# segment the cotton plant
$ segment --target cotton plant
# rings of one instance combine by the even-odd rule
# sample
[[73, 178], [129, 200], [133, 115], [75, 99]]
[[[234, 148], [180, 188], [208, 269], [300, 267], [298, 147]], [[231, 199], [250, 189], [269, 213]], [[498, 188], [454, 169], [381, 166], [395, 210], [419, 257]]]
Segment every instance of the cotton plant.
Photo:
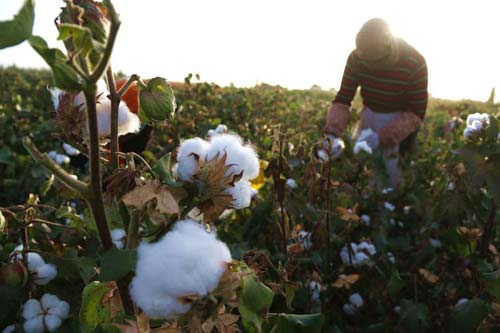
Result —
[[[38, 253], [32, 252], [27, 252], [27, 258], [28, 270], [32, 276], [35, 284], [40, 285], [46, 285], [57, 276], [57, 267], [53, 264], [47, 264], [44, 260]], [[21, 261], [23, 257], [22, 254], [23, 249], [23, 245], [18, 245], [10, 255], [10, 262]]]
[[359, 293], [354, 293], [349, 296], [349, 302], [344, 304], [343, 307], [343, 311], [348, 315], [352, 316], [358, 313], [364, 305], [364, 301], [362, 297]]
[[203, 298], [216, 288], [222, 275], [225, 271], [228, 263], [232, 261], [230, 252], [227, 245], [217, 239], [216, 231], [207, 232], [206, 228], [200, 223], [188, 219], [179, 221], [174, 225], [173, 229], [169, 232], [159, 241], [155, 243], [142, 243], [138, 248], [138, 257], [135, 276], [130, 284], [130, 294], [135, 303], [151, 318], [160, 318], [173, 319], [191, 310], [191, 305], [180, 301], [181, 296], [196, 295]]
[[490, 120], [489, 115], [485, 113], [474, 113], [467, 116], [466, 127], [463, 133], [464, 137], [468, 140], [472, 140], [480, 133], [489, 126]]
[[340, 256], [343, 263], [347, 265], [358, 266], [366, 265], [371, 263], [371, 257], [375, 255], [377, 251], [374, 245], [365, 241], [363, 241], [358, 244], [354, 243], [350, 243], [346, 245], [341, 249]]
[[27, 301], [23, 306], [23, 310], [22, 314], [25, 321], [23, 326], [25, 333], [37, 333], [47, 331], [55, 331], [61, 326], [63, 321], [69, 316], [70, 305], [66, 301], [60, 300], [56, 295], [45, 293], [39, 301], [32, 298]]

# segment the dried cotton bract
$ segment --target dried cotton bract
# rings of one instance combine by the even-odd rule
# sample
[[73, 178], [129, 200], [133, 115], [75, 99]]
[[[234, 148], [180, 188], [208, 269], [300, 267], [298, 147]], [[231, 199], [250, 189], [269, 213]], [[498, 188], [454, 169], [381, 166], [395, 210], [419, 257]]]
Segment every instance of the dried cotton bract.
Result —
[[138, 258], [136, 270], [136, 275], [132, 281], [130, 291], [133, 301], [151, 318], [174, 318], [189, 311], [191, 306], [180, 302], [179, 297], [190, 295], [196, 295], [203, 297], [216, 288], [220, 279], [226, 268], [226, 263], [231, 262], [231, 255], [226, 245], [217, 239], [214, 231], [208, 233], [202, 225], [191, 220], [177, 221], [171, 232], [167, 233], [158, 243], [142, 243], [138, 249]]

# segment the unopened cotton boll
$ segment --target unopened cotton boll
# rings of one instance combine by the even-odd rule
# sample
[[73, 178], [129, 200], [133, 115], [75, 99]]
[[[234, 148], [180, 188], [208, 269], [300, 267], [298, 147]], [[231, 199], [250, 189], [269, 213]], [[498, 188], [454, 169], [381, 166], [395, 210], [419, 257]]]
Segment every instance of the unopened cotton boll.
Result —
[[233, 209], [240, 209], [244, 208], [249, 207], [251, 202], [252, 196], [252, 190], [251, 183], [245, 179], [241, 179], [232, 186], [228, 187], [225, 192], [231, 195], [233, 199], [232, 204]]
[[230, 134], [220, 134], [211, 139], [206, 158], [210, 160], [218, 155], [220, 159], [226, 153], [226, 165], [230, 167], [225, 175], [238, 174], [243, 173], [243, 179], [250, 180], [255, 179], [259, 174], [260, 168], [258, 156], [252, 146], [247, 145], [243, 145], [242, 138], [236, 135]]
[[126, 236], [125, 230], [120, 228], [116, 229], [111, 230], [111, 237], [114, 244], [118, 249], [123, 249], [124, 247], [124, 240]]
[[174, 318], [189, 311], [191, 305], [178, 302], [178, 297], [195, 294], [204, 297], [216, 288], [220, 279], [226, 268], [226, 263], [231, 262], [231, 253], [225, 244], [217, 239], [215, 231], [208, 233], [202, 225], [191, 220], [183, 220], [177, 222], [171, 231], [166, 234], [161, 240], [155, 243], [142, 243], [138, 249], [138, 257], [135, 276], [130, 285], [130, 294], [135, 303], [151, 318]]
[[366, 141], [357, 141], [354, 146], [353, 151], [354, 154], [356, 155], [363, 151], [369, 154], [372, 154], [373, 152], [372, 148], [370, 147]]
[[[140, 127], [140, 121], [137, 115], [131, 112], [125, 103], [120, 103], [118, 113], [118, 135], [120, 136], [129, 133], [135, 133], [139, 131]], [[99, 138], [108, 137], [111, 133], [111, 101], [107, 99], [97, 104], [97, 108], [98, 128]]]
[[286, 180], [286, 186], [291, 189], [296, 189], [298, 187], [297, 183], [294, 179], [290, 178]]
[[210, 143], [200, 138], [196, 137], [196, 138], [189, 139], [182, 141], [180, 145], [177, 158], [178, 164], [177, 170], [179, 176], [182, 180], [187, 181], [191, 180], [193, 175], [196, 171], [198, 163], [194, 155], [193, 154], [197, 155], [200, 160], [205, 160], [207, 152], [210, 146]]

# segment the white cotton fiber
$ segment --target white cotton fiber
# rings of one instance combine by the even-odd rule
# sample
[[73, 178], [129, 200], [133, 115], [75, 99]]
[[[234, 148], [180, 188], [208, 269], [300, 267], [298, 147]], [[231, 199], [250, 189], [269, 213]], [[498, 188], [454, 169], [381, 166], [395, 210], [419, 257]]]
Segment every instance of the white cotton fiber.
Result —
[[396, 207], [392, 204], [388, 202], [384, 202], [384, 205], [385, 209], [389, 210], [390, 211], [394, 211]]
[[124, 239], [126, 236], [125, 230], [120, 228], [116, 229], [111, 230], [111, 237], [113, 242], [118, 249], [123, 249], [124, 247]]
[[255, 178], [259, 175], [259, 159], [254, 149], [248, 145], [243, 145], [242, 138], [237, 135], [229, 134], [222, 134], [215, 136], [211, 139], [209, 148], [207, 152], [207, 159], [209, 160], [218, 154], [219, 158], [226, 154], [226, 165], [231, 166], [226, 175], [235, 174], [240, 174], [243, 170], [243, 178], [247, 180], [251, 180]]
[[12, 324], [13, 325], [10, 325], [6, 327], [2, 330], [2, 333], [14, 333], [16, 329], [16, 325]]
[[298, 187], [297, 183], [294, 179], [290, 178], [286, 180], [286, 186], [291, 189], [296, 189]]
[[364, 300], [363, 299], [359, 293], [355, 293], [349, 296], [349, 302], [354, 305], [357, 309], [361, 308], [364, 304]]
[[356, 155], [363, 151], [369, 154], [372, 154], [373, 152], [373, 151], [366, 141], [357, 141], [354, 146], [353, 151], [354, 154]]
[[28, 320], [38, 315], [42, 312], [42, 308], [40, 303], [38, 300], [34, 299], [30, 299], [24, 304], [23, 308], [23, 312], [22, 314], [24, 319]]
[[45, 285], [57, 276], [57, 269], [55, 265], [51, 264], [41, 264], [35, 271], [35, 280], [34, 280], [37, 285]]
[[229, 194], [233, 197], [232, 206], [235, 209], [240, 209], [244, 208], [249, 207], [251, 202], [252, 196], [252, 190], [251, 183], [245, 179], [241, 179], [232, 186], [229, 187], [224, 191]]
[[67, 153], [66, 154], [70, 156], [74, 156], [80, 154], [80, 151], [74, 147], [66, 143], [63, 143], [62, 148], [63, 146], [63, 150]]
[[[365, 241], [358, 244], [354, 243], [346, 244], [341, 250], [340, 254], [342, 262], [347, 265], [358, 266], [371, 263], [371, 259], [370, 256], [376, 255], [376, 249], [374, 245]], [[350, 254], [347, 246], [350, 246], [352, 250]]]
[[185, 181], [191, 180], [193, 175], [196, 171], [197, 163], [195, 157], [191, 154], [196, 154], [201, 160], [205, 159], [209, 146], [210, 148], [210, 143], [200, 138], [194, 138], [182, 141], [179, 147], [177, 158], [178, 164], [177, 171], [180, 178]]
[[176, 299], [181, 296], [195, 294], [203, 297], [216, 288], [221, 277], [226, 268], [225, 263], [231, 262], [231, 256], [229, 250], [225, 244], [217, 239], [214, 231], [208, 233], [202, 225], [191, 220], [183, 220], [177, 222], [171, 231], [166, 234], [159, 242], [150, 244], [142, 243], [138, 249], [138, 259], [136, 269], [136, 274], [130, 286], [130, 293], [134, 302], [151, 318], [173, 318], [190, 310], [190, 305], [182, 304]]
[[467, 116], [466, 127], [464, 130], [463, 134], [466, 139], [472, 139], [472, 138], [475, 134], [480, 132], [489, 125], [490, 122], [489, 115], [485, 113], [474, 113]]
[[24, 330], [25, 333], [42, 333], [44, 329], [44, 326], [43, 315], [38, 315], [38, 316], [31, 318], [28, 320], [26, 320], [23, 326]]
[[351, 316], [356, 314], [357, 310], [356, 310], [355, 306], [349, 303], [343, 305], [343, 310], [346, 314]]
[[[96, 98], [97, 103], [101, 103], [105, 101], [109, 101], [108, 97], [109, 93], [107, 86], [104, 80], [100, 79], [97, 83]], [[86, 104], [85, 97], [83, 92], [80, 92], [75, 96], [73, 101], [75, 106], [81, 107], [81, 111], [86, 109]]]
[[[118, 136], [123, 135], [129, 133], [135, 133], [139, 131], [140, 125], [140, 121], [137, 115], [131, 112], [125, 103], [120, 103], [119, 107], [118, 118]], [[108, 137], [111, 133], [111, 101], [108, 99], [102, 101], [97, 104], [97, 111], [98, 129], [99, 137]]]

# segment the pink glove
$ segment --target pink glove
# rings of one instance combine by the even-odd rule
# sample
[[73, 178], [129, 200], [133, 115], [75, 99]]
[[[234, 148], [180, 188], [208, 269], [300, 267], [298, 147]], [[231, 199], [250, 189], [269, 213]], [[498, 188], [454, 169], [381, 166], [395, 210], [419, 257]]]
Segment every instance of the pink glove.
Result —
[[422, 121], [418, 116], [411, 112], [402, 112], [398, 118], [388, 125], [381, 128], [377, 131], [378, 133], [380, 144], [383, 146], [393, 146], [398, 145], [407, 137], [418, 129]]
[[333, 103], [329, 110], [327, 116], [326, 120], [326, 124], [323, 129], [323, 133], [324, 132], [328, 134], [332, 134], [338, 137], [342, 136], [346, 128], [349, 121], [349, 106], [344, 104], [338, 103]]

